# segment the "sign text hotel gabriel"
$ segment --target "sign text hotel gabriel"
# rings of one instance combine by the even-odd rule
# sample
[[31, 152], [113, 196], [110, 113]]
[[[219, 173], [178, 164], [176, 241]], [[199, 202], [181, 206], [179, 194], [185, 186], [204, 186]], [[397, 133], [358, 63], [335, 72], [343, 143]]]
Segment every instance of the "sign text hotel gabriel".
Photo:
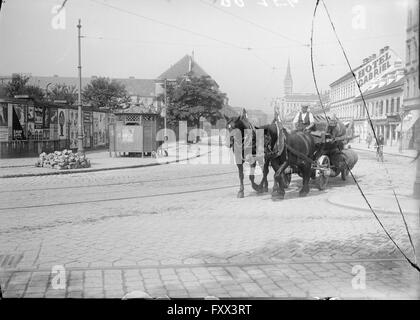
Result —
[[381, 55], [376, 59], [373, 60], [356, 71], [357, 80], [360, 86], [362, 86], [378, 76], [387, 70], [391, 67], [391, 56], [390, 51], [386, 51], [385, 53]]

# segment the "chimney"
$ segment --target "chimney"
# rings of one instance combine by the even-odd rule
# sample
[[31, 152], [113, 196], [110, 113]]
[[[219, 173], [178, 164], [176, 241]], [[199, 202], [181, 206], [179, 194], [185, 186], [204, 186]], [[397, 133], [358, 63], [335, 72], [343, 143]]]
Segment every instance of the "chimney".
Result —
[[134, 76], [130, 76], [129, 79], [135, 79], [135, 77]]
[[387, 51], [390, 47], [389, 46], [385, 46], [384, 49], [384, 51]]
[[398, 59], [396, 61], [395, 59], [394, 66], [396, 69], [404, 67], [403, 66], [402, 61]]
[[56, 74], [54, 74], [53, 77], [56, 78], [59, 76]]
[[369, 58], [365, 58], [364, 60], [363, 58], [363, 64], [367, 64], [369, 62]]
[[382, 49], [384, 48], [380, 49], [380, 54], [381, 56], [384, 52], [384, 49]]
[[372, 55], [372, 60], [376, 59], [377, 55], [375, 54]]

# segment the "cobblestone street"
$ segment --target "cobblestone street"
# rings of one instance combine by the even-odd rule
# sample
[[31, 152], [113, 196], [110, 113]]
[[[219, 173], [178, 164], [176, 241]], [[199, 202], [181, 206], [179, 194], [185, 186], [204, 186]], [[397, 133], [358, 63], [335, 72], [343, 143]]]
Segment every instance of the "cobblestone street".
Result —
[[[307, 198], [297, 198], [302, 179], [295, 175], [284, 201], [272, 201], [270, 194], [257, 195], [247, 183], [244, 199], [237, 199], [238, 181], [236, 166], [227, 164], [203, 164], [203, 159], [199, 158], [187, 164], [172, 164], [155, 167], [63, 175], [3, 179], [0, 188], [0, 243], [1, 285], [5, 297], [121, 297], [130, 291], [141, 290], [153, 296], [200, 297], [211, 295], [222, 297], [314, 297], [337, 296], [345, 298], [419, 298], [419, 275], [405, 260], [385, 234], [371, 212], [333, 203], [329, 199], [362, 198], [350, 176], [346, 181], [331, 177], [327, 190], [321, 192], [313, 185]], [[369, 200], [379, 196], [392, 199], [390, 180], [401, 200], [411, 197], [415, 168], [412, 159], [388, 155], [384, 164], [377, 163], [372, 153], [361, 151], [354, 173]], [[398, 244], [411, 259], [413, 254], [400, 214], [396, 211], [376, 212], [384, 225]], [[405, 216], [414, 242], [418, 247], [420, 236], [418, 214], [408, 211]], [[54, 289], [54, 266], [63, 266], [65, 271], [65, 289]], [[366, 288], [351, 286], [361, 266], [366, 273]], [[273, 174], [270, 170], [270, 188]]]

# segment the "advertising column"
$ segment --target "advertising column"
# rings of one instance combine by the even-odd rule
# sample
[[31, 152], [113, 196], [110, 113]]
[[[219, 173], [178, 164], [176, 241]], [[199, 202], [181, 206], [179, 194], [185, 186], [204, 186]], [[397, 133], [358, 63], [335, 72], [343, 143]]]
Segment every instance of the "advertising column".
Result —
[[50, 108], [46, 106], [44, 106], [43, 109], [43, 135], [42, 140], [50, 140]]
[[59, 140], [63, 140], [67, 139], [68, 125], [69, 125], [68, 116], [68, 110], [64, 109], [58, 109], [58, 138]]
[[32, 140], [35, 139], [35, 111], [34, 106], [29, 105], [28, 107], [27, 116], [27, 138], [28, 140]]
[[83, 129], [84, 133], [83, 142], [83, 146], [86, 148], [91, 148], [92, 146], [91, 139], [92, 141], [92, 129], [93, 119], [92, 112], [86, 111], [84, 111], [83, 114]]
[[24, 105], [17, 104], [13, 104], [12, 107], [12, 140], [26, 140], [26, 106]]
[[58, 132], [59, 128], [58, 117], [58, 109], [56, 108], [51, 108], [50, 111], [50, 139], [53, 140], [58, 140]]
[[72, 149], [76, 149], [77, 147], [77, 142], [78, 130], [77, 123], [78, 115], [78, 111], [73, 109], [69, 109], [69, 130], [70, 138], [69, 136], [70, 142], [70, 148]]
[[37, 140], [42, 140], [43, 132], [43, 110], [42, 106], [37, 105], [35, 106], [34, 107], [34, 139]]
[[8, 133], [8, 107], [7, 103], [0, 103], [0, 141], [8, 141], [9, 136]]

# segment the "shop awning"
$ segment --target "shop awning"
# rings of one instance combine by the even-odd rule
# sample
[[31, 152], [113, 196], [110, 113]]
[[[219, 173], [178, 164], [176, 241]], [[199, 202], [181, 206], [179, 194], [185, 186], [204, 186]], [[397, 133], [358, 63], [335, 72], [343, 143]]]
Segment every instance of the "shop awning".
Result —
[[[418, 111], [410, 111], [409, 114], [404, 117], [402, 131], [405, 132], [412, 128], [412, 127], [416, 122], [418, 119], [420, 115], [420, 112]], [[396, 129], [399, 133], [401, 130], [401, 124], [399, 124], [396, 128]], [[411, 119], [407, 120], [404, 120], [410, 117], [411, 114]]]

